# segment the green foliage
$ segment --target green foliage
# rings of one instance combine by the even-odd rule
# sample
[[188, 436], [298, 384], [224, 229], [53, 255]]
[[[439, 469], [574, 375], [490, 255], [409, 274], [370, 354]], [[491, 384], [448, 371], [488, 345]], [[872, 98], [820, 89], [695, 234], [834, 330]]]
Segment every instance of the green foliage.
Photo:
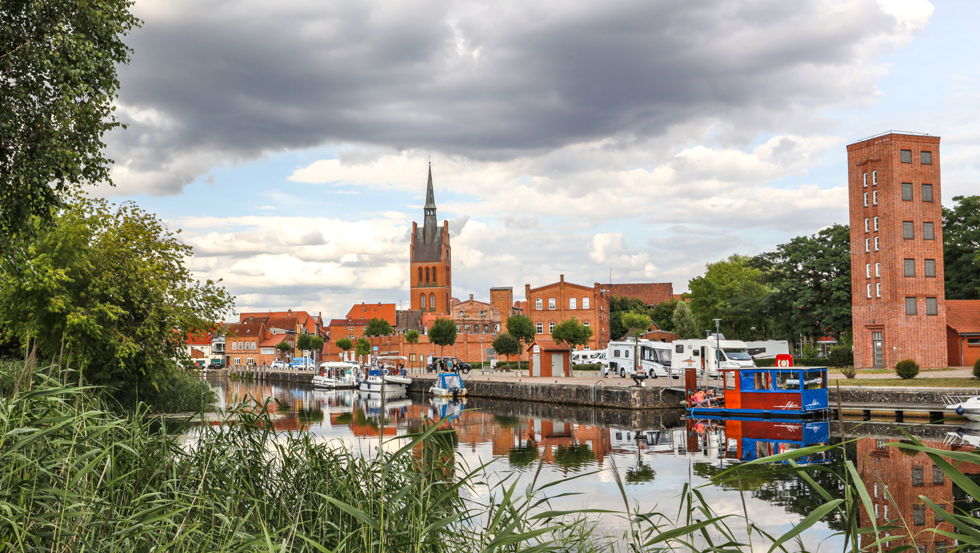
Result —
[[649, 316], [641, 312], [631, 311], [622, 315], [622, 324], [627, 329], [624, 335], [631, 337], [636, 337], [645, 332], [650, 328], [652, 322]]
[[845, 366], [841, 368], [841, 373], [848, 379], [852, 379], [856, 377], [857, 373], [857, 368], [852, 365]]
[[954, 204], [952, 208], [943, 207], [943, 225], [942, 234], [944, 257], [945, 290], [947, 299], [980, 299], [980, 196], [957, 196], [953, 198]]
[[349, 338], [339, 338], [336, 343], [337, 347], [346, 352], [354, 348], [354, 342]]
[[612, 296], [610, 299], [610, 335], [613, 340], [619, 340], [623, 338], [629, 330], [628, 326], [624, 324], [622, 319], [625, 314], [631, 312], [635, 312], [643, 314], [647, 314], [648, 310], [645, 304], [639, 298], [623, 296]]
[[437, 318], [434, 322], [428, 333], [429, 341], [444, 348], [445, 346], [454, 344], [457, 337], [456, 325], [453, 320], [444, 318]]
[[656, 471], [648, 464], [644, 463], [640, 463], [637, 465], [627, 469], [625, 479], [628, 484], [634, 484], [652, 482], [656, 477]]
[[723, 261], [708, 264], [706, 274], [702, 277], [696, 277], [690, 281], [691, 298], [690, 307], [695, 320], [699, 323], [699, 333], [696, 337], [702, 337], [703, 329], [715, 326], [709, 322], [717, 317], [721, 319], [721, 331], [730, 339], [746, 336], [751, 333], [750, 327], [764, 327], [766, 315], [764, 310], [771, 292], [763, 281], [763, 274], [761, 270], [752, 266], [750, 258], [736, 254]]
[[572, 472], [576, 472], [585, 468], [595, 459], [595, 454], [588, 444], [576, 441], [567, 446], [561, 444], [556, 447], [554, 453], [554, 459], [556, 464]]
[[355, 347], [355, 355], [360, 357], [369, 355], [373, 351], [371, 342], [367, 339], [362, 337], [357, 340]]
[[32, 234], [49, 222], [65, 193], [79, 186], [110, 183], [109, 160], [104, 157], [102, 136], [117, 125], [113, 105], [119, 85], [117, 67], [128, 62], [131, 51], [121, 39], [141, 22], [129, 12], [132, 0], [105, 0], [97, 2], [6, 0], [0, 4], [0, 128], [0, 252], [17, 243], [10, 240], [20, 234]]
[[589, 364], [579, 364], [572, 367], [574, 371], [597, 371], [601, 369], [602, 365], [601, 363], [593, 363]]
[[686, 301], [678, 301], [672, 316], [672, 320], [674, 327], [674, 332], [678, 334], [682, 339], [692, 339], [701, 337], [701, 332], [700, 327], [696, 322], [692, 313]]
[[817, 347], [809, 345], [805, 345], [802, 352], [804, 358], [819, 358], [820, 351]]
[[315, 352], [322, 352], [325, 341], [322, 337], [318, 336], [311, 335], [308, 343], [309, 347], [305, 349], [311, 350]]
[[903, 379], [910, 379], [914, 378], [918, 375], [920, 368], [918, 363], [912, 359], [905, 359], [897, 362], [895, 369], [898, 376]]
[[519, 341], [507, 332], [504, 332], [497, 335], [497, 336], [493, 341], [492, 346], [496, 354], [499, 356], [507, 357], [519, 354], [521, 350], [521, 346]]
[[848, 226], [836, 224], [809, 237], [801, 236], [777, 247], [777, 251], [759, 256], [753, 262], [763, 270], [763, 281], [772, 291], [772, 295], [764, 300], [759, 307], [772, 317], [776, 335], [785, 337], [830, 335], [836, 338], [851, 331], [851, 278], [850, 231]]
[[[535, 338], [535, 330], [534, 326], [528, 317], [524, 315], [512, 315], [507, 319], [506, 324], [507, 333], [523, 343], [525, 347], [529, 347]], [[517, 358], [518, 370], [520, 370], [520, 357]]]
[[364, 335], [369, 336], [386, 336], [393, 333], [393, 328], [389, 322], [385, 319], [376, 317], [371, 319], [364, 331]]
[[0, 266], [0, 335], [38, 348], [38, 358], [62, 360], [64, 366], [81, 369], [88, 383], [107, 387], [123, 404], [132, 405], [138, 397], [160, 387], [171, 376], [175, 360], [186, 360], [184, 344], [187, 335], [208, 333], [233, 304], [233, 298], [215, 281], [198, 282], [184, 264], [193, 252], [151, 214], [128, 202], [115, 207], [102, 200], [77, 198], [56, 214], [51, 226], [35, 228], [35, 240], [27, 242], [13, 255], [4, 257]]
[[405, 342], [412, 344], [417, 344], [419, 340], [420, 335], [418, 331], [414, 330], [408, 330], [405, 335]]
[[286, 353], [293, 349], [292, 345], [288, 342], [284, 341], [276, 345], [276, 349], [285, 354]]
[[300, 350], [308, 350], [312, 349], [310, 346], [310, 340], [313, 336], [306, 334], [299, 334], [296, 339], [296, 348]]
[[170, 378], [159, 385], [159, 391], [140, 398], [149, 405], [150, 409], [154, 411], [168, 413], [176, 413], [208, 411], [217, 400], [217, 395], [212, 389], [208, 382], [196, 374], [180, 369], [175, 369]]
[[673, 321], [673, 315], [677, 305], [681, 300], [672, 299], [672, 300], [656, 305], [652, 309], [648, 309], [648, 313], [653, 323], [661, 330], [669, 332], [675, 332], [675, 327]]
[[574, 316], [556, 325], [552, 331], [551, 336], [553, 341], [560, 345], [567, 345], [571, 350], [576, 346], [583, 346], [589, 343], [593, 333], [591, 328], [583, 325]]
[[853, 357], [853, 352], [851, 347], [846, 345], [839, 345], [831, 348], [828, 355], [828, 364], [832, 367], [841, 368], [849, 366], [853, 366], [854, 362]]
[[980, 378], [980, 358], [979, 358], [974, 362], [972, 372], [975, 378]]

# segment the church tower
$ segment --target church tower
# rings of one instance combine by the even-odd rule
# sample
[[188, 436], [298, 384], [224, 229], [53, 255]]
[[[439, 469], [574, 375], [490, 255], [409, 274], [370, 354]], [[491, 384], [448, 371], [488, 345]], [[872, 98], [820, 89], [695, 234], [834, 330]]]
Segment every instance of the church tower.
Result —
[[437, 223], [437, 219], [430, 161], [423, 224], [421, 228], [413, 221], [411, 240], [410, 258], [411, 309], [429, 313], [449, 315], [451, 306], [451, 274], [450, 239], [448, 221], [444, 221], [440, 227]]

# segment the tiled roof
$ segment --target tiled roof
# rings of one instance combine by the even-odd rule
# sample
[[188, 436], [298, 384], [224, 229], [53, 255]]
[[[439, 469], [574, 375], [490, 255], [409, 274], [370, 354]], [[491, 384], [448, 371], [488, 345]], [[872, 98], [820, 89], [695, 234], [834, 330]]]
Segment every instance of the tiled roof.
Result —
[[254, 337], [262, 335], [263, 325], [260, 323], [238, 323], [229, 325], [228, 332], [228, 337]]
[[364, 303], [360, 304], [355, 304], [349, 311], [347, 315], [347, 319], [365, 319], [380, 318], [386, 320], [393, 325], [397, 322], [396, 307], [396, 303], [383, 303], [369, 304]]
[[267, 339], [263, 340], [259, 343], [260, 347], [273, 347], [284, 341], [285, 341], [289, 338], [289, 334], [273, 334]]
[[980, 300], [946, 300], [947, 314], [946, 321], [948, 326], [959, 334], [976, 333], [980, 333]]
[[190, 335], [189, 334], [185, 342], [188, 345], [210, 345], [212, 342], [212, 333], [201, 333], [203, 334]]
[[527, 349], [527, 351], [531, 351], [535, 345], [540, 346], [540, 351], [569, 351], [569, 346], [565, 345], [560, 345], [551, 340], [543, 339], [536, 339]]
[[329, 326], [350, 326], [367, 325], [370, 321], [367, 319], [334, 319], [330, 321]]
[[628, 283], [626, 284], [611, 284], [605, 286], [611, 296], [633, 297], [641, 299], [647, 306], [657, 305], [673, 300], [673, 292], [672, 283]]

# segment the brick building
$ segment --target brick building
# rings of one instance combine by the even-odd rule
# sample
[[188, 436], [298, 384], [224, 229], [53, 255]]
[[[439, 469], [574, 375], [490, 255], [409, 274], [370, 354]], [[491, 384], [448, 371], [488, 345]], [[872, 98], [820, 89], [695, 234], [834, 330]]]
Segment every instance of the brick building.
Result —
[[939, 137], [889, 132], [847, 146], [848, 158], [852, 277], [852, 305], [855, 367], [894, 367], [899, 360], [913, 358], [924, 368], [945, 367], [947, 362], [946, 308], [944, 289]]
[[559, 282], [532, 289], [529, 283], [525, 287], [526, 302], [524, 314], [530, 319], [535, 328], [537, 339], [550, 339], [552, 329], [558, 324], [573, 317], [586, 326], [592, 327], [593, 335], [591, 341], [584, 349], [604, 349], [609, 341], [609, 295], [596, 283], [591, 287], [565, 282], [563, 274]]
[[434, 200], [434, 196], [431, 167], [431, 163], [429, 169], [423, 227], [420, 231], [417, 223], [413, 221], [411, 238], [410, 255], [411, 309], [436, 314], [448, 315], [451, 307], [451, 284], [452, 280], [450, 239], [448, 221], [444, 221], [441, 229], [437, 225], [436, 206]]
[[948, 366], [972, 366], [980, 356], [980, 300], [947, 300], [947, 338]]
[[369, 321], [375, 318], [385, 320], [394, 327], [398, 322], [396, 304], [392, 303], [385, 304], [379, 302], [376, 304], [367, 304], [362, 302], [362, 304], [352, 306], [345, 319], [365, 319]]
[[609, 284], [604, 286], [610, 297], [617, 296], [641, 299], [646, 307], [653, 307], [666, 302], [672, 301], [674, 298], [672, 283], [626, 283], [622, 284]]

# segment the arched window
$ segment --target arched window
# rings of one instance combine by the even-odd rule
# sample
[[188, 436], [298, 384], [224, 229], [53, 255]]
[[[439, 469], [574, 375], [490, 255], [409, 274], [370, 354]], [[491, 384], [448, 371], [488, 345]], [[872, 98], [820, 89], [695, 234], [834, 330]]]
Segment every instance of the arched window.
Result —
[[436, 308], [436, 304], [435, 295], [431, 293], [430, 298], [430, 310], [435, 310]]
[[425, 284], [429, 284], [430, 280], [430, 271], [429, 267], [426, 267], [425, 270]]
[[[426, 299], [424, 294], [420, 294], [420, 307], [421, 311], [426, 309], [425, 303], [426, 305]], [[421, 272], [421, 267], [420, 270]]]
[[433, 266], [432, 271], [432, 283], [433, 285], [437, 285], [437, 268]]
[[423, 271], [421, 267], [419, 267], [418, 270], [418, 285], [422, 285], [423, 281]]

